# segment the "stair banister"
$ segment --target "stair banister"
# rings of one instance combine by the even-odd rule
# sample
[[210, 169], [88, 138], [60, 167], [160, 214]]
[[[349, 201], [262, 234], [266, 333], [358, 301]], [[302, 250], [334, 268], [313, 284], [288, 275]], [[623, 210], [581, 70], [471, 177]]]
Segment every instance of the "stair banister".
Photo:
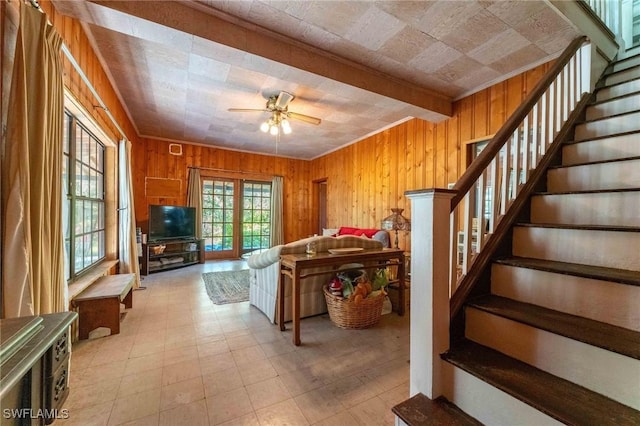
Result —
[[[590, 90], [589, 66], [583, 66], [583, 62], [588, 62], [588, 55], [582, 55], [581, 48], [587, 37], [580, 37], [572, 42], [545, 75], [451, 190], [435, 189], [409, 191], [405, 194], [411, 201], [411, 210], [415, 219], [412, 224], [412, 251], [411, 344], [410, 387], [410, 395], [421, 393], [432, 399], [441, 395], [448, 382], [440, 355], [449, 348], [451, 322], [472, 287], [469, 280], [458, 280], [457, 255], [459, 230], [463, 230], [463, 272], [467, 273], [475, 258], [489, 256], [489, 251], [481, 253], [483, 245], [495, 246], [496, 239], [491, 238], [492, 233], [501, 232], [508, 221], [501, 221], [513, 201], [515, 207], [521, 205], [517, 195], [522, 190], [529, 191], [539, 174], [536, 168], [542, 159], [547, 166], [551, 156], [545, 154], [558, 148], [551, 143], [555, 137], [565, 136], [570, 123], [577, 121], [578, 109], [586, 105], [587, 97], [581, 95]], [[484, 198], [492, 196], [491, 208], [485, 221]], [[478, 217], [477, 224], [474, 219], [473, 204], [481, 206], [476, 213]], [[470, 236], [475, 224], [476, 242]], [[474, 249], [482, 256], [471, 256]], [[480, 202], [475, 204], [476, 191]], [[463, 284], [456, 292], [457, 283]], [[507, 178], [497, 179], [501, 174]], [[527, 181], [530, 174], [533, 180]]]
[[498, 225], [543, 157], [582, 96], [589, 91], [590, 80], [589, 76], [588, 55], [582, 55], [582, 46], [587, 40], [585, 36], [574, 39], [500, 129], [452, 188], [455, 193], [450, 207], [452, 224], [450, 274], [451, 317], [455, 316], [475, 283], [478, 270], [485, 265], [476, 265], [473, 275], [467, 277], [477, 256], [496, 231]]
[[586, 42], [587, 38], [583, 36], [572, 41], [562, 54], [529, 94], [525, 100], [514, 112], [493, 137], [486, 147], [472, 163], [455, 184], [453, 188], [457, 193], [452, 200], [451, 211], [453, 211], [463, 198], [465, 194], [469, 192], [482, 173], [489, 165], [522, 122], [532, 108], [540, 98], [580, 47]]

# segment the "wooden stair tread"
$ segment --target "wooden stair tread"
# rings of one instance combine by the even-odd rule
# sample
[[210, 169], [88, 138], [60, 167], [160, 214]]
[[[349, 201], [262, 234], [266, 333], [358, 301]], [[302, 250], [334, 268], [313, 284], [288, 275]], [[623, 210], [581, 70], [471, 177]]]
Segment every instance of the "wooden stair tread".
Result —
[[[603, 76], [605, 80], [609, 77], [629, 71], [640, 67], [640, 65], [634, 65], [630, 67], [619, 70], [614, 70], [612, 66], [632, 60], [638, 55], [634, 55], [627, 58], [621, 59], [610, 63], [610, 67], [606, 70]], [[624, 82], [636, 80], [638, 77], [632, 77], [628, 80]], [[613, 83], [615, 84], [607, 85], [602, 87], [607, 87], [612, 86], [620, 83]]]
[[614, 96], [610, 98], [603, 100], [599, 100], [601, 101], [596, 100], [589, 104], [589, 107], [597, 106], [610, 102], [626, 98], [633, 98], [637, 96], [640, 91], [633, 91], [635, 92], [630, 92], [623, 94]]
[[636, 359], [640, 359], [640, 332], [585, 318], [494, 295], [489, 295], [470, 301], [468, 305], [480, 310], [525, 324], [578, 341]]
[[494, 263], [505, 265], [545, 271], [560, 274], [577, 276], [587, 278], [620, 283], [624, 284], [640, 286], [640, 272], [621, 269], [603, 267], [571, 263], [519, 257], [511, 257], [497, 260]]
[[549, 170], [555, 169], [559, 169], [576, 167], [593, 165], [613, 163], [619, 162], [640, 160], [640, 156], [631, 156], [629, 157], [617, 158], [613, 159], [593, 161], [564, 165], [563, 164], [559, 165], [549, 166]]
[[604, 135], [591, 137], [586, 139], [576, 140], [570, 140], [562, 142], [562, 145], [570, 145], [601, 140], [603, 139], [619, 137], [629, 135], [636, 134], [639, 132], [632, 130], [630, 131], [620, 132]]
[[462, 411], [456, 406], [441, 396], [435, 400], [431, 400], [422, 393], [418, 393], [412, 397], [396, 405], [392, 408], [392, 412], [397, 416], [405, 423], [410, 426], [434, 426], [438, 425], [455, 426], [477, 426], [482, 424], [467, 414]]
[[458, 343], [441, 357], [445, 360], [471, 374], [565, 424], [574, 425], [587, 425], [612, 426], [640, 424], [640, 412], [604, 396], [553, 375], [479, 344], [465, 340]]
[[605, 189], [587, 190], [565, 191], [551, 192], [547, 192], [541, 191], [533, 193], [532, 196], [538, 196], [561, 195], [574, 195], [587, 194], [610, 193], [621, 193], [636, 192], [640, 192], [640, 188], [622, 188], [618, 189]]
[[537, 223], [521, 222], [514, 225], [516, 227], [526, 227], [545, 228], [566, 229], [579, 230], [602, 231], [629, 232], [640, 232], [640, 227], [631, 226], [607, 225], [584, 225], [564, 224], [542, 223]]

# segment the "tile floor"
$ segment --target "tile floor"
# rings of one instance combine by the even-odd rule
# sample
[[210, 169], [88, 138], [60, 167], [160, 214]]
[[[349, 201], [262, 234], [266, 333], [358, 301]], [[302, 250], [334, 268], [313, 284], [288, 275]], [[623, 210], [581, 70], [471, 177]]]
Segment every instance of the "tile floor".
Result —
[[247, 268], [245, 261], [218, 261], [150, 275], [142, 280], [146, 289], [134, 292], [134, 307], [127, 312], [118, 335], [80, 342], [74, 345], [71, 361], [70, 394], [65, 406], [69, 411], [69, 419], [56, 421], [60, 425], [329, 425], [393, 425], [394, 417], [389, 409], [409, 396], [409, 317], [395, 314], [385, 315], [376, 327], [365, 330], [343, 330], [334, 326], [326, 315], [305, 319], [301, 323], [302, 346], [296, 348], [291, 341], [291, 331], [280, 332], [278, 327], [269, 323], [265, 316], [248, 302], [216, 306], [209, 300], [201, 279], [201, 272]]

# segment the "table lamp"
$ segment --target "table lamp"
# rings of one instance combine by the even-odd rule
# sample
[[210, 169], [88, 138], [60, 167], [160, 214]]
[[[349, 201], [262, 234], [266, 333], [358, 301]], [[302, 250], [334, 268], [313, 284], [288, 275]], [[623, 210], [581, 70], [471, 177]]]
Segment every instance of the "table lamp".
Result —
[[382, 220], [381, 224], [381, 228], [385, 230], [395, 230], [395, 248], [398, 248], [398, 231], [401, 230], [408, 231], [411, 229], [410, 225], [410, 221], [402, 215], [404, 209], [400, 208], [391, 208], [392, 214]]

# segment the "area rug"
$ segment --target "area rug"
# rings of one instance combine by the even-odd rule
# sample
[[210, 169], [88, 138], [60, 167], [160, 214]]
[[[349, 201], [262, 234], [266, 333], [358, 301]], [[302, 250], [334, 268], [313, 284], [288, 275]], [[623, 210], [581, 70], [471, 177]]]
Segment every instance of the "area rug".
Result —
[[242, 270], [238, 271], [228, 271], [203, 273], [202, 277], [204, 282], [207, 293], [214, 304], [220, 305], [225, 304], [243, 302], [249, 300], [249, 270]]

